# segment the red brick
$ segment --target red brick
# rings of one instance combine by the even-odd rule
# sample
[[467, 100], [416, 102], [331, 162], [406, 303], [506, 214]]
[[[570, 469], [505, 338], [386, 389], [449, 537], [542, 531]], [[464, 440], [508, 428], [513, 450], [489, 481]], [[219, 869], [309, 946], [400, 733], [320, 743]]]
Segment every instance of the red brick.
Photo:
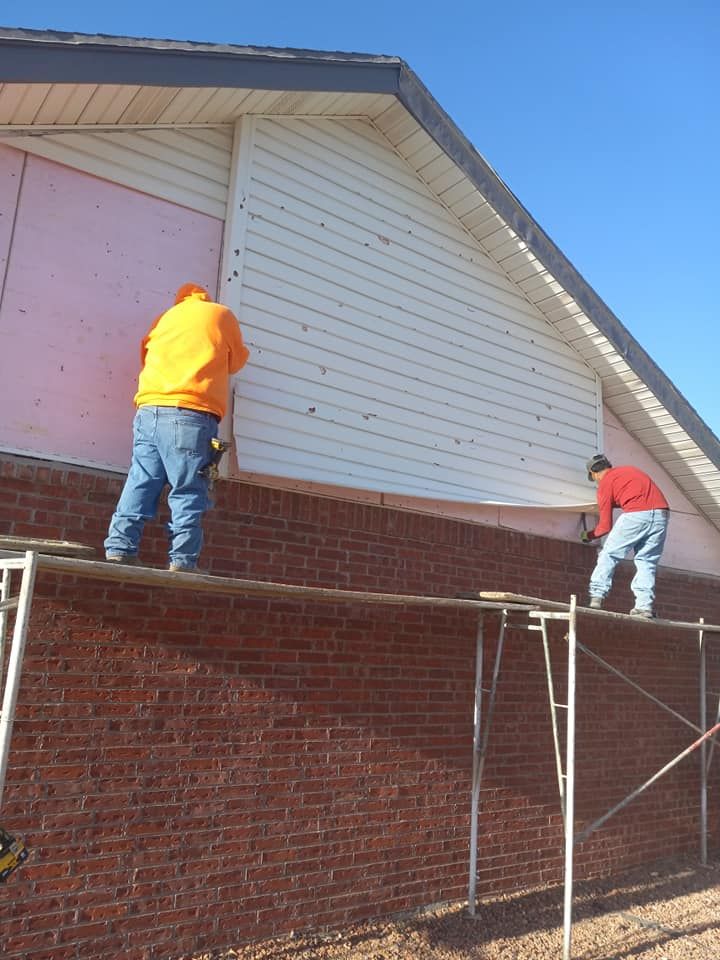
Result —
[[[3, 815], [29, 842], [33, 857], [13, 878], [15, 905], [7, 921], [11, 960], [105, 959], [148, 960], [168, 943], [190, 955], [223, 946], [216, 920], [229, 916], [245, 939], [339, 923], [463, 895], [466, 883], [476, 613], [246, 597], [212, 597], [39, 574]], [[232, 483], [218, 486], [219, 506], [207, 517], [207, 568], [270, 580], [447, 595], [466, 588], [521, 590], [559, 599], [586, 588], [590, 560], [580, 546], [472, 524]], [[562, 878], [562, 832], [541, 646], [534, 635], [512, 630], [508, 638], [482, 796], [480, 891], [484, 894]], [[584, 821], [604, 811], [691, 741], [694, 736], [583, 658], [578, 677], [578, 817]], [[99, 550], [120, 480], [84, 471], [0, 459], [0, 528], [37, 535], [61, 524], [64, 538], [90, 540]], [[695, 849], [697, 845], [697, 757], [693, 757], [577, 849], [579, 878]], [[601, 632], [582, 622], [582, 640], [693, 720], [698, 715], [693, 641], [611, 625]], [[662, 612], [719, 620], [720, 602], [712, 580], [661, 571], [659, 582]], [[143, 543], [143, 557], [165, 562], [165, 507]], [[551, 636], [558, 697], [563, 696], [564, 643], [560, 626]], [[627, 567], [621, 569], [614, 597], [621, 608], [629, 601]], [[487, 615], [488, 662], [492, 662], [498, 618]], [[720, 660], [711, 645], [711, 689], [720, 689]], [[63, 947], [46, 940], [62, 926]], [[711, 830], [720, 828], [714, 805]]]

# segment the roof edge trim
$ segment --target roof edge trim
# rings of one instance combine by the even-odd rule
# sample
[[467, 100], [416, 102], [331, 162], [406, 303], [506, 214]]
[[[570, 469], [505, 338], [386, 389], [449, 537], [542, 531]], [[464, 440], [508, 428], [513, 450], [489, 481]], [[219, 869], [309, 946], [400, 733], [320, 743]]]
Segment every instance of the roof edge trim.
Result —
[[219, 86], [228, 88], [316, 92], [336, 92], [397, 95], [400, 71], [404, 65], [400, 59], [359, 54], [331, 54], [300, 50], [244, 47], [186, 42], [135, 40], [125, 38], [10, 30], [0, 27], [0, 83], [89, 83], [189, 87]]
[[398, 98], [417, 121], [470, 179], [496, 211], [527, 245], [531, 251], [576, 302], [629, 366], [646, 385], [715, 466], [720, 470], [720, 441], [687, 400], [543, 230], [518, 199], [439, 105], [412, 70], [404, 64], [400, 77]]

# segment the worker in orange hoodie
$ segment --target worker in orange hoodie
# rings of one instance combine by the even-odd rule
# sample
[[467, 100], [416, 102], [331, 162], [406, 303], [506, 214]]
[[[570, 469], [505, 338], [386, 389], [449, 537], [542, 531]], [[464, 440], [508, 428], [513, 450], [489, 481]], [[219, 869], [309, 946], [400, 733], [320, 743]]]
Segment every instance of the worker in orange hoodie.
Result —
[[169, 484], [168, 504], [171, 512], [169, 570], [194, 572], [202, 546], [202, 517], [210, 505], [206, 469], [212, 460], [212, 441], [217, 435], [217, 427], [226, 411], [230, 375], [242, 369], [249, 355], [237, 319], [228, 308], [211, 300], [206, 289], [188, 282], [178, 290], [175, 305], [157, 318], [141, 345], [141, 369], [135, 401], [137, 412], [134, 419], [132, 463], [105, 540], [106, 560], [119, 563], [135, 563], [145, 522], [155, 516], [162, 490]]

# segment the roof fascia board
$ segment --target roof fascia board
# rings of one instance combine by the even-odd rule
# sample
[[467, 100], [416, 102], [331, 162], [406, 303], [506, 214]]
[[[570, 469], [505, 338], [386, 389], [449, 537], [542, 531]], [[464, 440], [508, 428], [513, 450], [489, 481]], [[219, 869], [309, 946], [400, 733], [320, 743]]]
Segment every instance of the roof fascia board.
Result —
[[303, 52], [282, 54], [234, 52], [229, 48], [197, 49], [191, 45], [164, 46], [154, 47], [130, 42], [115, 44], [92, 42], [91, 38], [85, 43], [45, 40], [28, 40], [0, 35], [0, 83], [93, 83], [188, 87], [216, 87], [269, 90], [385, 94], [397, 94], [401, 62], [396, 59], [344, 55], [315, 57]]
[[404, 65], [400, 75], [398, 99], [426, 131], [469, 178], [496, 211], [527, 245], [532, 252], [582, 309], [625, 361], [717, 468], [720, 468], [720, 441], [685, 398], [537, 223], [516, 197], [457, 127], [411, 70]]

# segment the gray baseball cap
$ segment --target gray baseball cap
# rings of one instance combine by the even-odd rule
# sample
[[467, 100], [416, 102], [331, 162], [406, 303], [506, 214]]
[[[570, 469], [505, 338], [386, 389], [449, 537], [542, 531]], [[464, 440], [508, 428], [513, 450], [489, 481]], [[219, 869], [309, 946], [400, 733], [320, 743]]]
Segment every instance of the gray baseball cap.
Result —
[[589, 481], [593, 481], [592, 473], [601, 471], [612, 467], [612, 464], [604, 454], [598, 453], [588, 460], [586, 466]]

